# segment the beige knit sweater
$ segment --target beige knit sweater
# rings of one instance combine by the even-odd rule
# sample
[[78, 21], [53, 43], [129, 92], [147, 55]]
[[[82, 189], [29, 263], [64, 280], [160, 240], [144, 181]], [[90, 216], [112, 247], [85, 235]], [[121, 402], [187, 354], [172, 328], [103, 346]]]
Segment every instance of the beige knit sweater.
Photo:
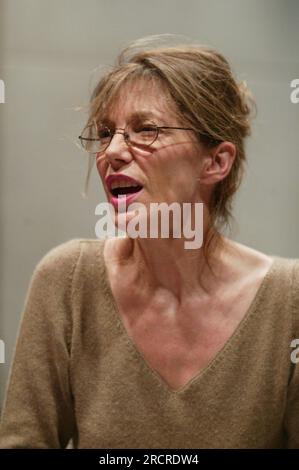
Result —
[[172, 390], [146, 362], [127, 333], [117, 310], [109, 283], [103, 257], [104, 239], [73, 239], [54, 248], [43, 257], [34, 271], [27, 294], [7, 389], [0, 430], [0, 448], [65, 448], [72, 437], [74, 448], [198, 448], [299, 448], [299, 364], [290, 360], [292, 339], [299, 338], [299, 259], [276, 257], [245, 316], [230, 339], [209, 365], [186, 385], [177, 391]]

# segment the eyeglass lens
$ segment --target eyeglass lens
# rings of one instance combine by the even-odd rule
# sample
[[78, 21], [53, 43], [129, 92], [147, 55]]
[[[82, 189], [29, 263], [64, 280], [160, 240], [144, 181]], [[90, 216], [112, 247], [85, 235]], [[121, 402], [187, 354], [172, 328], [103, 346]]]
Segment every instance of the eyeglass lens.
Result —
[[148, 124], [127, 125], [125, 129], [120, 131], [120, 129], [111, 130], [106, 126], [104, 126], [93, 124], [84, 129], [81, 136], [81, 143], [85, 150], [91, 153], [96, 153], [104, 151], [109, 145], [112, 138], [115, 133], [122, 133], [128, 145], [141, 145], [149, 146], [157, 139], [158, 127], [153, 123]]

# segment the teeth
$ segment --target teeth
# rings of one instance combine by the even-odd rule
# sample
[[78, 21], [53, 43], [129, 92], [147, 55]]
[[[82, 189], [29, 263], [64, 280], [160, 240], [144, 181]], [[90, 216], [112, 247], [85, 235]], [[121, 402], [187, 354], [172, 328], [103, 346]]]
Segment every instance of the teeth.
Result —
[[116, 188], [123, 187], [135, 187], [139, 186], [139, 185], [132, 182], [126, 181], [121, 181], [115, 182], [117, 181], [113, 182], [112, 181], [111, 188], [112, 190]]

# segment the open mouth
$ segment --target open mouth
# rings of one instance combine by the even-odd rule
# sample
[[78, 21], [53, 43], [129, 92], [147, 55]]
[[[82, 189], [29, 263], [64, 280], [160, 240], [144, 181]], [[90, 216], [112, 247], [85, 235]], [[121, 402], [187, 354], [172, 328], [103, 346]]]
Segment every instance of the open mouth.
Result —
[[114, 197], [117, 197], [125, 195], [132, 194], [139, 192], [143, 187], [140, 185], [131, 185], [133, 186], [118, 187], [111, 189], [111, 192]]

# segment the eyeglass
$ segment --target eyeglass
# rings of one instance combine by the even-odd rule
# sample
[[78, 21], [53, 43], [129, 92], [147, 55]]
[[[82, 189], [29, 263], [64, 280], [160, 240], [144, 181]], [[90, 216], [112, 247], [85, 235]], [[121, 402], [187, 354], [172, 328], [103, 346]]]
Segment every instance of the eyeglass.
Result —
[[[182, 127], [158, 126], [153, 123], [131, 126], [131, 123], [124, 128], [116, 128], [113, 131], [106, 126], [99, 126], [95, 123], [94, 123], [84, 128], [81, 135], [78, 137], [84, 150], [92, 154], [97, 154], [105, 151], [108, 147], [115, 133], [123, 134], [125, 142], [129, 146], [140, 146], [149, 147], [155, 142], [159, 135], [160, 129], [189, 130], [197, 132], [195, 129]], [[209, 142], [216, 143], [221, 142], [211, 138], [208, 138]], [[117, 129], [124, 131], [122, 132], [116, 132]]]

